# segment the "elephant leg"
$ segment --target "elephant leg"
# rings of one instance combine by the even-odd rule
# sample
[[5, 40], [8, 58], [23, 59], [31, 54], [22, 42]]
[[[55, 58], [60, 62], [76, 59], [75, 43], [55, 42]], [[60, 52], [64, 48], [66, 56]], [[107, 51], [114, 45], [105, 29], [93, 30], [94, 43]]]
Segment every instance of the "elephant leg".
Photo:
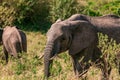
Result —
[[[90, 59], [92, 58], [90, 56], [86, 55], [87, 53], [83, 53], [86, 52], [88, 49], [85, 50], [80, 52], [82, 52], [75, 55], [71, 55], [72, 58], [72, 61], [73, 61], [73, 68], [74, 68], [74, 71], [76, 76], [77, 75], [78, 77], [81, 77], [83, 74], [85, 74], [87, 71], [89, 69], [90, 65], [88, 62], [89, 62]], [[89, 53], [88, 53], [89, 54]], [[92, 56], [92, 55], [91, 56]], [[89, 57], [90, 57], [90, 58]]]
[[79, 71], [81, 71], [82, 73], [81, 69], [82, 71], [82, 68], [79, 64], [78, 59], [76, 55], [72, 55], [71, 58], [72, 56], [73, 66], [75, 74], [76, 75], [78, 76], [79, 75]]
[[98, 68], [100, 68], [102, 72], [102, 80], [109, 80], [109, 76], [111, 71], [111, 67], [109, 63], [106, 61], [105, 57], [104, 55], [101, 59], [102, 53], [100, 49], [96, 47], [95, 50], [94, 54], [93, 55], [93, 61], [91, 62], [94, 62]]
[[85, 66], [84, 65], [84, 70], [90, 69], [89, 68], [91, 64], [90, 62], [92, 61], [92, 56], [93, 52], [92, 48], [88, 48], [84, 50], [84, 57], [82, 62]]
[[120, 76], [120, 62], [119, 60], [117, 67], [118, 65], [118, 71]]
[[120, 74], [120, 60], [117, 60], [117, 62], [116, 67], [117, 65], [119, 76]]
[[21, 51], [20, 43], [13, 43], [12, 47], [11, 50], [12, 48], [12, 53], [15, 58], [18, 58], [18, 53], [22, 52]]
[[115, 64], [117, 67], [119, 75], [120, 75], [120, 60], [117, 59], [115, 62]]
[[101, 58], [100, 60], [101, 64], [100, 65], [96, 65], [101, 69], [102, 73], [102, 80], [109, 80], [109, 78], [111, 71], [111, 67], [109, 63], [104, 59], [106, 58]]
[[15, 43], [15, 53], [17, 54], [17, 58], [20, 58], [21, 57], [22, 49], [24, 47], [22, 47], [20, 42], [19, 41], [16, 45]]
[[81, 66], [82, 64], [84, 71], [87, 71], [90, 67], [92, 63], [91, 64], [92, 60], [95, 47], [93, 45], [91, 46], [90, 46], [82, 51], [80, 54], [84, 54], [81, 56], [83, 58], [81, 62], [79, 62]]
[[117, 53], [117, 54], [114, 61], [116, 66], [117, 66], [119, 75], [120, 75], [120, 53]]
[[86, 78], [82, 76], [88, 71], [84, 71], [83, 65], [79, 63], [79, 60], [77, 56], [72, 56], [73, 64], [74, 71], [76, 78], [76, 80], [79, 80], [79, 78], [83, 79]]
[[74, 71], [76, 75], [80, 77], [87, 72], [91, 64], [92, 63], [89, 63], [91, 59], [92, 61], [92, 59], [94, 48], [95, 47], [91, 46], [87, 48], [86, 48], [79, 53], [74, 55], [71, 55], [73, 62]]
[[21, 36], [21, 40], [22, 39], [20, 44], [22, 45], [22, 50], [25, 52], [27, 52], [27, 44], [26, 35], [22, 32], [20, 32]]
[[22, 47], [24, 52], [27, 52], [27, 43], [22, 43]]
[[6, 63], [8, 63], [8, 53], [5, 47], [3, 45], [3, 50], [5, 55]]

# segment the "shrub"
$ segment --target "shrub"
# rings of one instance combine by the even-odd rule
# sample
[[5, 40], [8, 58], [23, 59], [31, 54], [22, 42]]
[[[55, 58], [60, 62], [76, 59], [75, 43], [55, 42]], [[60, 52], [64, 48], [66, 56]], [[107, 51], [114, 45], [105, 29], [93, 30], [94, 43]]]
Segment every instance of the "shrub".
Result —
[[57, 20], [59, 18], [64, 19], [70, 16], [75, 13], [77, 13], [78, 8], [78, 4], [76, 0], [51, 0], [50, 3], [50, 16], [49, 16], [51, 21], [54, 22], [56, 21], [54, 20]]
[[36, 20], [37, 22], [36, 18], [39, 17], [35, 15], [38, 13], [38, 12], [34, 10], [34, 7], [39, 4], [37, 4], [39, 0], [11, 0], [13, 1], [9, 0], [11, 1], [3, 0], [2, 5], [0, 7], [0, 13], [1, 23], [1, 27], [3, 27], [7, 25], [14, 25], [16, 23], [20, 23], [18, 24], [26, 23], [24, 24], [28, 23], [26, 24], [35, 23]]
[[114, 68], [118, 67], [118, 65], [117, 67], [115, 63], [116, 57], [116, 55], [119, 54], [120, 50], [120, 44], [117, 44], [115, 40], [111, 39], [109, 40], [107, 35], [103, 35], [102, 33], [98, 33], [99, 39], [99, 43], [98, 47], [100, 48], [102, 53], [103, 53], [102, 57], [105, 56], [105, 60], [106, 60], [108, 64], [109, 62], [110, 66], [112, 66]]
[[3, 3], [0, 7], [0, 27], [5, 27], [7, 25], [13, 25], [13, 23], [15, 19], [15, 12], [16, 14], [15, 9], [13, 6], [11, 6], [5, 2], [3, 2]]
[[[25, 25], [27, 28], [31, 27], [36, 29], [36, 30], [40, 29], [45, 30], [43, 29], [48, 30], [46, 29], [50, 26], [51, 22], [55, 22], [58, 18], [65, 19], [76, 13], [84, 14], [92, 16], [98, 16], [106, 14], [113, 14], [120, 15], [120, 1], [118, 0], [99, 0], [98, 1], [94, 0], [48, 0], [50, 1], [46, 0], [2, 0], [0, 4], [0, 27], [3, 27], [7, 25], [21, 24], [19, 25], [23, 24], [26, 29]], [[32, 25], [30, 24], [35, 25], [34, 27], [29, 25]]]
[[102, 6], [101, 7], [101, 14], [113, 14], [120, 15], [120, 1], [118, 0], [114, 0], [116, 1], [112, 1]]
[[[33, 8], [36, 4], [38, 0], [15, 0], [13, 1], [14, 5], [13, 5], [16, 11], [16, 21], [20, 23], [24, 22], [26, 19], [26, 23], [28, 19], [28, 23], [29, 21], [32, 22], [34, 21], [32, 20], [31, 19], [32, 15], [34, 12]], [[11, 4], [11, 6], [12, 6], [12, 5]]]
[[[111, 0], [96, 0], [98, 1], [94, 0], [87, 0], [83, 3], [86, 4], [82, 6], [81, 11], [80, 13], [92, 16], [99, 16], [107, 14], [113, 14], [120, 15], [120, 1], [118, 0], [113, 0], [115, 1]], [[79, 4], [81, 4], [81, 1], [77, 0], [79, 1]]]

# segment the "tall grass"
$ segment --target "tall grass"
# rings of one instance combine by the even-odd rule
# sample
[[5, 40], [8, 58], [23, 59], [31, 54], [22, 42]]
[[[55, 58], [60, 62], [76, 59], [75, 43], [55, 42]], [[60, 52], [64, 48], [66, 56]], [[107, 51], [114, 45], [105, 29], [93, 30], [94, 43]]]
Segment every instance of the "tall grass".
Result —
[[[22, 54], [22, 58], [18, 59], [16, 59], [12, 57], [9, 58], [9, 62], [6, 66], [4, 63], [5, 63], [4, 55], [2, 51], [2, 46], [0, 49], [0, 80], [46, 80], [44, 79], [43, 68], [43, 59], [40, 59], [39, 56], [41, 56], [43, 54], [46, 42], [46, 37], [45, 35], [40, 33], [41, 32], [26, 32], [27, 36], [28, 48], [28, 52]], [[49, 79], [50, 80], [76, 80], [76, 76], [74, 74], [72, 62], [71, 58], [68, 54], [68, 52], [63, 52], [65, 53], [59, 54], [59, 57], [56, 57], [53, 62], [53, 66], [51, 70], [51, 75]], [[100, 80], [101, 78], [101, 73], [100, 69], [96, 68], [94, 65], [88, 70], [87, 74], [83, 75], [79, 80]], [[102, 36], [101, 38], [100, 36], [100, 45], [98, 46], [102, 46], [103, 50], [101, 51], [109, 53], [109, 50], [112, 53], [114, 53], [116, 49], [117, 50], [117, 45], [110, 47], [110, 43], [106, 43], [106, 37]], [[120, 78], [117, 72], [117, 68], [113, 66], [113, 69], [111, 75], [111, 79], [114, 80], [119, 80]], [[112, 41], [111, 44], [114, 44], [114, 41]], [[111, 50], [115, 49], [114, 51]], [[108, 47], [105, 46], [109, 45], [108, 46]], [[113, 61], [112, 64], [114, 64]]]
[[[64, 19], [70, 16], [75, 13], [77, 13], [89, 15], [94, 16], [98, 16], [106, 14], [113, 14], [120, 15], [120, 1], [118, 0], [69, 0], [39, 0], [34, 3], [34, 0], [18, 0], [18, 4], [16, 8], [11, 6], [9, 7], [8, 3], [1, 4], [0, 7], [0, 16], [2, 24], [1, 26], [4, 27], [3, 25], [9, 25], [13, 24], [14, 20], [18, 20], [19, 23], [25, 23], [25, 25], [31, 25], [27, 27], [25, 26], [22, 27], [26, 27], [26, 30], [31, 29], [40, 30], [44, 29], [45, 31], [42, 32], [48, 31], [47, 30], [49, 26], [50, 28], [50, 24], [47, 23], [49, 22], [53, 22], [57, 19], [60, 18]], [[39, 59], [39, 57], [43, 54], [46, 42], [46, 36], [40, 32], [30, 32], [26, 31], [27, 36], [28, 48], [28, 52], [22, 54], [22, 58], [18, 59], [16, 59], [12, 57], [9, 58], [9, 62], [6, 66], [4, 56], [2, 49], [2, 45], [0, 48], [0, 80], [44, 80], [43, 67], [43, 59]], [[59, 55], [61, 57], [56, 57], [53, 62], [53, 66], [51, 70], [51, 75], [49, 79], [50, 80], [76, 80], [76, 76], [74, 75], [72, 61], [70, 57], [67, 53], [68, 52], [65, 52]], [[107, 43], [108, 40], [106, 36], [100, 35], [99, 40], [99, 46], [104, 54], [108, 53], [107, 61], [111, 64], [113, 69], [111, 75], [111, 79], [114, 80], [120, 80], [120, 78], [117, 72], [117, 68], [114, 66], [116, 66], [113, 61], [115, 58], [114, 52], [116, 54], [119, 50], [119, 45], [116, 45], [116, 42], [113, 40]], [[87, 73], [81, 78], [78, 80], [100, 80], [101, 76], [101, 72], [100, 69], [96, 68], [95, 66], [91, 66], [91, 67]], [[18, 13], [14, 12], [14, 10], [15, 12], [17, 7], [18, 9]], [[33, 22], [35, 26], [30, 27]], [[10, 0], [2, 0], [4, 1], [8, 1]], [[38, 24], [41, 26], [36, 26]]]

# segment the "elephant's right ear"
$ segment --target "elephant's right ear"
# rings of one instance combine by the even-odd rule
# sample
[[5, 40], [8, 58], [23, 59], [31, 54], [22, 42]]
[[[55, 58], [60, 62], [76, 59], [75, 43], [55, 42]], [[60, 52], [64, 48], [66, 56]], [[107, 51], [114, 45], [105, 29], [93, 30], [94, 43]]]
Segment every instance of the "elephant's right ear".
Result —
[[94, 29], [92, 25], [88, 22], [84, 21], [75, 21], [71, 22], [70, 26], [71, 24], [70, 28], [72, 32], [72, 40], [71, 45], [69, 49], [69, 54], [73, 55], [78, 53], [84, 49], [88, 47], [94, 43], [95, 43], [96, 39], [97, 39], [97, 35], [95, 34], [97, 34]]

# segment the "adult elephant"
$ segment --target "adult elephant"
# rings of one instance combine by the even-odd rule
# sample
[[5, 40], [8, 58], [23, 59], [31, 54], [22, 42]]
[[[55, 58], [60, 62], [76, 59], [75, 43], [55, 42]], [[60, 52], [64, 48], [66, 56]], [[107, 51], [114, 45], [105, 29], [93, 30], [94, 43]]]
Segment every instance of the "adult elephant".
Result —
[[25, 33], [16, 27], [15, 26], [11, 27], [12, 26], [6, 26], [3, 31], [2, 39], [3, 45], [3, 50], [5, 55], [6, 61], [7, 63], [8, 61], [8, 53], [9, 53], [15, 57], [17, 58], [18, 57], [18, 53], [21, 53], [22, 51], [27, 52], [27, 42]]
[[[98, 32], [108, 35], [108, 38], [111, 39], [111, 38], [116, 41], [117, 44], [120, 43], [120, 17], [115, 15], [108, 15], [97, 17], [93, 17], [80, 14], [75, 14], [73, 15], [69, 18], [64, 21], [73, 21], [82, 20], [90, 22], [94, 27], [96, 30]], [[120, 54], [119, 52], [116, 56], [115, 64], [117, 59], [117, 65], [119, 68], [118, 67], [119, 73], [120, 75], [120, 59], [119, 61], [120, 57], [119, 56]], [[110, 74], [110, 70], [109, 72], [108, 76]], [[104, 64], [108, 64], [110, 63], [106, 63]]]
[[[50, 73], [50, 66], [53, 60], [51, 58], [56, 55], [67, 50], [69, 51], [69, 55], [72, 57], [74, 69], [75, 74], [79, 75], [84, 70], [88, 68], [90, 64], [88, 63], [89, 61], [92, 57], [95, 50], [96, 48], [97, 50], [96, 44], [97, 46], [97, 42], [98, 40], [97, 35], [93, 25], [86, 21], [59, 21], [61, 20], [57, 21], [53, 24], [52, 25], [48, 31], [47, 34], [47, 41], [45, 50], [44, 55], [44, 73], [46, 77], [49, 77]], [[79, 60], [79, 59], [83, 57], [84, 55], [84, 57], [80, 63]], [[85, 63], [87, 64], [84, 64]]]

